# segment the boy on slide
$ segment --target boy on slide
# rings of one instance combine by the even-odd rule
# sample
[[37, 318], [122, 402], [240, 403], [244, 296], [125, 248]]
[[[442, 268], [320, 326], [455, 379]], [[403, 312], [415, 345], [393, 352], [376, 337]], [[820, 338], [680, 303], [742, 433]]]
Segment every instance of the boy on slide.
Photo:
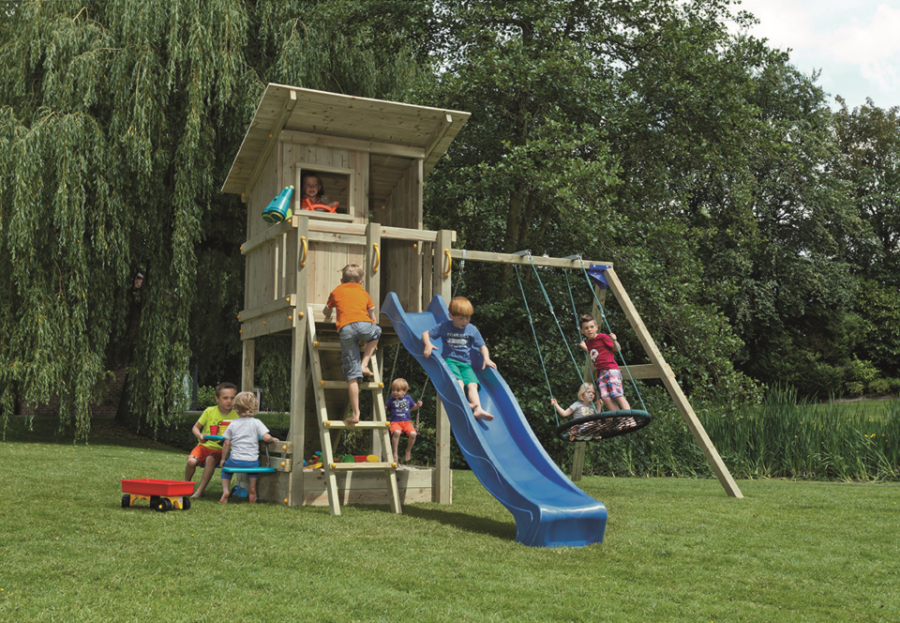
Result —
[[483, 410], [478, 393], [480, 385], [472, 367], [469, 350], [473, 347], [479, 349], [484, 359], [483, 369], [488, 366], [496, 370], [497, 366], [490, 358], [488, 349], [478, 329], [470, 323], [475, 308], [466, 297], [453, 297], [448, 307], [450, 319], [441, 323], [421, 335], [424, 345], [424, 355], [427, 359], [435, 348], [430, 338], [441, 338], [443, 345], [441, 354], [451, 372], [458, 381], [467, 397], [475, 419], [493, 420], [494, 416]]

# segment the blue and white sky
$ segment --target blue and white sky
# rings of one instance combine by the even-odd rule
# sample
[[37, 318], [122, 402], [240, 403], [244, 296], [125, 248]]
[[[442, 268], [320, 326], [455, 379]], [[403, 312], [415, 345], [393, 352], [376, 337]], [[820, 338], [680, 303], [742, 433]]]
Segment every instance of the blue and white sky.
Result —
[[743, 0], [734, 10], [745, 10], [755, 15], [761, 22], [749, 31], [753, 36], [768, 38], [770, 47], [784, 50], [790, 48], [791, 62], [804, 73], [821, 70], [818, 83], [828, 94], [832, 109], [838, 109], [833, 95], [842, 95], [850, 109], [863, 105], [869, 96], [877, 107], [885, 109], [900, 105], [900, 0]]

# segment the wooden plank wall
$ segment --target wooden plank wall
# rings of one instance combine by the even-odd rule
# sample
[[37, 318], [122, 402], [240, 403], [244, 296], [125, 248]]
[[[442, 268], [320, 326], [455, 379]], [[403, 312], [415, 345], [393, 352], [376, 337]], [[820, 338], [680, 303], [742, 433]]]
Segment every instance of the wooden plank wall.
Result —
[[[383, 245], [381, 290], [383, 297], [389, 292], [396, 292], [404, 309], [409, 312], [421, 312], [422, 289], [422, 251], [421, 244], [408, 241], [394, 240], [385, 240]], [[396, 185], [390, 195], [384, 209], [378, 212], [378, 220], [382, 225], [422, 230], [423, 224], [422, 193], [422, 159], [410, 160], [409, 166]]]
[[[274, 245], [270, 243], [264, 248], [260, 249], [246, 257], [245, 286], [245, 300], [244, 309], [251, 309], [269, 302], [274, 299], [274, 278], [275, 254]], [[266, 230], [270, 225], [264, 221], [261, 216], [264, 209], [280, 191], [276, 163], [278, 156], [277, 150], [272, 151], [255, 185], [249, 194], [247, 205], [247, 234], [245, 240], [249, 240]]]
[[[368, 222], [368, 207], [367, 194], [369, 171], [369, 157], [367, 153], [341, 148], [307, 144], [287, 140], [282, 143], [283, 154], [281, 175], [296, 185], [296, 170], [319, 172], [316, 165], [345, 170], [346, 175], [332, 171], [321, 172], [325, 189], [331, 199], [340, 201], [342, 206], [349, 208], [354, 223], [364, 224]], [[308, 301], [313, 304], [324, 304], [329, 294], [340, 282], [340, 269], [351, 263], [363, 265], [365, 249], [360, 245], [339, 244], [334, 242], [310, 242], [309, 247], [309, 261], [313, 264], [308, 279]], [[295, 187], [294, 210], [299, 206], [300, 191]], [[354, 197], [349, 195], [349, 176], [353, 176]]]

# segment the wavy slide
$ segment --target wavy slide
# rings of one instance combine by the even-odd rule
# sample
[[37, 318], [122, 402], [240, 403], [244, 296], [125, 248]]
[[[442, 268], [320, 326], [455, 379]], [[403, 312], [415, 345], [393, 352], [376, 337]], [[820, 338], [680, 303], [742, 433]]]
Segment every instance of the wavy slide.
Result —
[[388, 316], [402, 343], [426, 371], [446, 409], [455, 438], [470, 467], [484, 487], [514, 515], [517, 530], [516, 541], [529, 546], [582, 546], [602, 541], [607, 519], [606, 507], [576, 487], [552, 461], [534, 435], [509, 387], [497, 371], [490, 368], [481, 371], [483, 360], [479, 352], [472, 350], [472, 363], [481, 384], [480, 397], [484, 409], [496, 417], [492, 422], [476, 420], [459, 385], [440, 356], [440, 340], [432, 340], [438, 349], [426, 360], [421, 334], [449, 317], [443, 297], [435, 296], [425, 313], [405, 313], [393, 291], [388, 295], [380, 312]]

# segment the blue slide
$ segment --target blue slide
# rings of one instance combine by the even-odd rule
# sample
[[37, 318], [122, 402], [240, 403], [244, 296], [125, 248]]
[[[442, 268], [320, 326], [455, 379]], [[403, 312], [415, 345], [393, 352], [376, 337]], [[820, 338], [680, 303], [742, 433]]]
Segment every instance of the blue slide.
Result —
[[517, 401], [503, 378], [492, 367], [481, 370], [483, 360], [479, 352], [472, 350], [472, 362], [481, 386], [479, 395], [483, 408], [496, 417], [491, 421], [476, 420], [464, 394], [440, 355], [441, 340], [432, 340], [438, 349], [426, 360], [421, 334], [450, 317], [443, 297], [435, 296], [425, 313], [405, 313], [395, 294], [390, 292], [380, 312], [388, 316], [402, 343], [426, 371], [446, 409], [456, 440], [472, 471], [489, 492], [513, 514], [516, 522], [516, 541], [529, 546], [582, 546], [602, 541], [607, 519], [606, 506], [583, 492], [566, 477], [549, 457], [531, 430]]

